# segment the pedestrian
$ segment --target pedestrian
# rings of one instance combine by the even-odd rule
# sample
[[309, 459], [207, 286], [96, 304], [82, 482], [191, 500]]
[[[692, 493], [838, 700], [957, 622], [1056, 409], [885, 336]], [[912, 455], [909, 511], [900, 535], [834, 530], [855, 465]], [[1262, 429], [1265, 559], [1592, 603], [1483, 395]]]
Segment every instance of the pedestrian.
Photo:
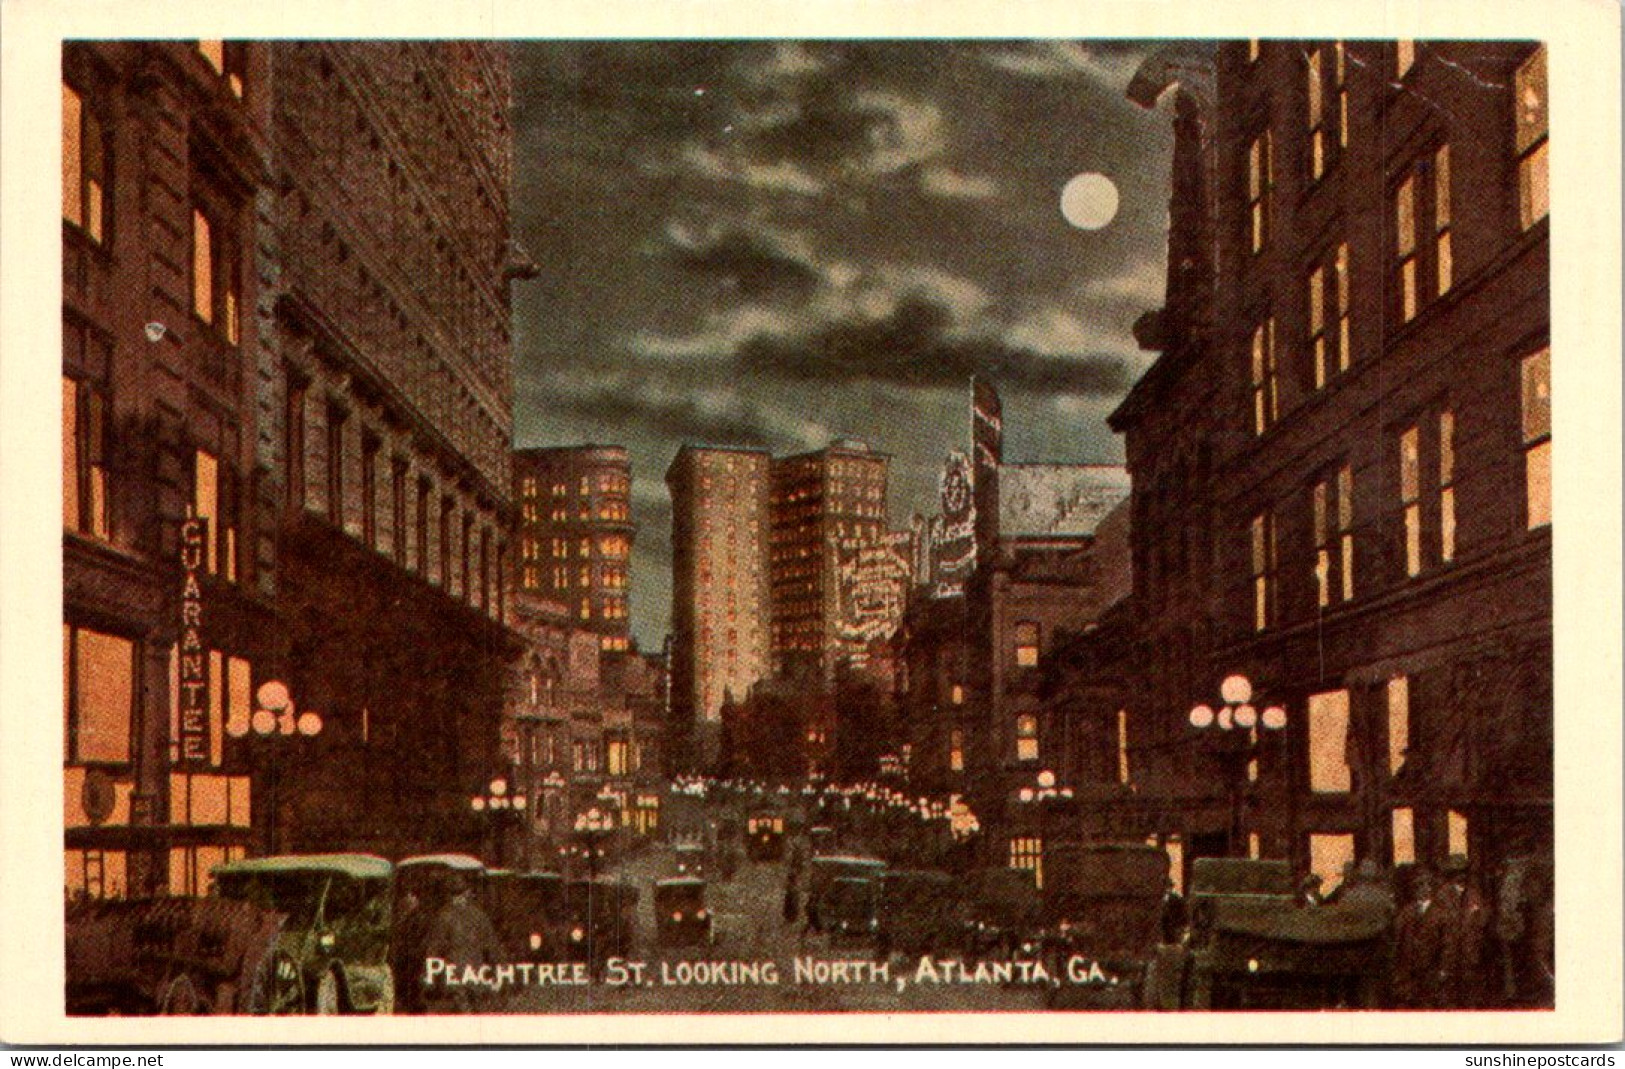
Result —
[[[504, 955], [498, 935], [489, 917], [474, 900], [473, 881], [459, 872], [452, 875], [451, 897], [430, 923], [424, 945], [424, 958], [439, 958], [461, 976], [469, 965], [477, 970], [482, 966], [503, 963]], [[475, 986], [443, 984], [427, 991], [427, 1006], [435, 1013], [473, 1013], [484, 998]]]
[[1443, 931], [1440, 911], [1436, 909], [1434, 878], [1430, 870], [1419, 864], [1411, 872], [1410, 886], [1412, 898], [1400, 911], [1395, 927], [1395, 948], [1391, 996], [1396, 1009], [1432, 1009], [1441, 1007], [1443, 1000], [1441, 973], [1443, 950]]
[[1162, 942], [1166, 944], [1179, 944], [1183, 942], [1188, 922], [1188, 913], [1185, 901], [1175, 888], [1171, 879], [1165, 878], [1165, 891], [1160, 918]]
[[424, 1012], [423, 983], [425, 969], [424, 944], [431, 913], [417, 893], [407, 889], [397, 904], [390, 944], [390, 961], [394, 991], [394, 1013], [415, 1016]]
[[1471, 878], [1467, 857], [1453, 854], [1444, 865], [1444, 884], [1438, 897], [1443, 931], [1440, 972], [1444, 1008], [1483, 1008], [1487, 1003], [1487, 949], [1490, 927], [1490, 912], [1485, 898]]

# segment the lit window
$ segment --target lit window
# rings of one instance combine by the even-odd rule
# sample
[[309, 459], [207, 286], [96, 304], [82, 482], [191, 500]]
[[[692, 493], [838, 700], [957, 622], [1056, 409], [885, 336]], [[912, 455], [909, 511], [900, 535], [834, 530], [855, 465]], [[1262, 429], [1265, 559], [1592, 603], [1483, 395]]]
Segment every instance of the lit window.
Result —
[[1337, 480], [1337, 520], [1341, 573], [1341, 594], [1344, 601], [1352, 600], [1354, 596], [1354, 549], [1353, 518], [1354, 496], [1352, 467], [1346, 466], [1339, 470]]
[[64, 376], [62, 380], [62, 419], [64, 527], [103, 539], [110, 538], [106, 456], [107, 412], [103, 395], [89, 385]]
[[1251, 344], [1251, 367], [1253, 426], [1255, 434], [1261, 435], [1279, 419], [1278, 369], [1275, 348], [1275, 320], [1273, 316], [1254, 328]]
[[1414, 426], [1402, 432], [1400, 440], [1400, 467], [1401, 499], [1404, 521], [1406, 575], [1414, 577], [1422, 570], [1420, 488], [1419, 431]]
[[82, 628], [68, 628], [64, 637], [72, 644], [67, 652], [70, 677], [66, 682], [68, 730], [67, 757], [74, 762], [128, 763], [131, 758], [131, 729], [134, 698], [135, 644], [126, 638]]
[[1042, 889], [1043, 883], [1043, 840], [1036, 837], [1015, 837], [1010, 840], [1009, 868], [1029, 871], [1033, 873], [1035, 887]]
[[1251, 248], [1254, 253], [1260, 252], [1268, 241], [1273, 183], [1273, 155], [1272, 140], [1269, 131], [1264, 131], [1250, 144], [1248, 160], [1248, 191], [1251, 228]]
[[1039, 629], [1037, 623], [1027, 622], [1016, 623], [1014, 639], [1015, 663], [1020, 667], [1036, 667], [1039, 660]]
[[234, 346], [240, 341], [240, 288], [238, 276], [238, 254], [234, 238], [229, 229], [200, 208], [194, 206], [192, 233], [192, 269], [193, 311], [198, 319], [213, 326], [223, 339]]
[[81, 93], [64, 83], [62, 87], [62, 211], [64, 220], [74, 225], [99, 244], [104, 238], [105, 187], [107, 168], [107, 152], [106, 137], [94, 109], [86, 106]]
[[949, 746], [949, 770], [953, 772], [962, 772], [964, 768], [964, 734], [961, 729], [955, 728], [950, 731]]
[[1015, 725], [1016, 743], [1016, 756], [1018, 761], [1036, 761], [1039, 757], [1038, 721], [1035, 716], [1029, 714], [1017, 716]]
[[1254, 629], [1260, 631], [1268, 627], [1273, 622], [1275, 607], [1275, 580], [1277, 561], [1276, 533], [1273, 512], [1266, 511], [1255, 516], [1250, 524], [1251, 568], [1254, 596]]
[[1310, 872], [1319, 877], [1324, 892], [1330, 892], [1342, 882], [1349, 863], [1353, 861], [1355, 850], [1354, 836], [1350, 834], [1311, 834], [1309, 838], [1310, 854]]
[[609, 740], [606, 744], [606, 770], [609, 775], [620, 776], [628, 773], [628, 743], [623, 740]]
[[953, 684], [950, 690], [950, 699], [952, 704], [961, 706], [964, 702], [964, 689], [962, 685], [958, 684]]
[[1447, 818], [1447, 835], [1448, 853], [1453, 856], [1469, 857], [1469, 818], [1464, 814], [1455, 810], [1449, 810]]
[[1550, 349], [1545, 348], [1523, 359], [1521, 366], [1522, 432], [1525, 466], [1527, 527], [1533, 529], [1551, 524], [1551, 483], [1552, 479]]
[[1518, 69], [1515, 76], [1515, 149], [1518, 161], [1520, 227], [1527, 229], [1549, 214], [1548, 162], [1547, 55], [1546, 45], [1541, 45]]
[[1453, 257], [1450, 226], [1451, 222], [1451, 182], [1450, 151], [1448, 145], [1442, 145], [1435, 151], [1433, 168], [1434, 186], [1434, 234], [1436, 291], [1440, 296], [1450, 289], [1453, 279]]
[[1127, 709], [1119, 709], [1116, 716], [1117, 728], [1118, 778], [1120, 784], [1128, 784], [1131, 777], [1129, 756], [1128, 713]]
[[1321, 389], [1326, 385], [1334, 370], [1346, 371], [1350, 365], [1349, 336], [1349, 305], [1348, 244], [1338, 245], [1334, 258], [1330, 262], [1317, 265], [1310, 274], [1308, 284], [1309, 318], [1309, 346], [1312, 357], [1315, 389]]
[[1248, 63], [1255, 62], [1260, 58], [1261, 52], [1260, 42], [1258, 38], [1248, 38]]
[[1410, 719], [1408, 677], [1398, 676], [1390, 679], [1386, 686], [1387, 712], [1388, 766], [1390, 775], [1397, 774], [1405, 761], [1409, 745]]
[[211, 454], [199, 449], [195, 454], [194, 477], [193, 511], [198, 518], [207, 520], [206, 562], [207, 570], [212, 574], [218, 572], [218, 553], [220, 542], [220, 535], [224, 525], [221, 519], [219, 484], [220, 476], [218, 460]]
[[1350, 790], [1350, 770], [1347, 762], [1346, 747], [1349, 722], [1349, 695], [1346, 689], [1311, 696], [1308, 703], [1309, 753], [1310, 788], [1317, 793], [1342, 793]]
[[[1316, 47], [1308, 53], [1306, 61], [1308, 124], [1310, 135], [1310, 172], [1312, 180], [1320, 178], [1326, 171], [1329, 151], [1328, 116], [1325, 99], [1327, 67], [1325, 60], [1326, 49]], [[1335, 79], [1333, 88], [1339, 103], [1340, 117], [1346, 116], [1346, 101], [1341, 87], [1344, 61], [1342, 43], [1336, 45], [1332, 68]]]
[[1395, 71], [1396, 77], [1402, 78], [1413, 68], [1416, 56], [1415, 41], [1411, 39], [1402, 39], [1395, 42]]
[[1317, 605], [1322, 608], [1329, 606], [1331, 599], [1331, 571], [1329, 485], [1326, 481], [1316, 482], [1312, 492], [1313, 529], [1315, 552], [1315, 574], [1317, 586]]
[[1350, 320], [1350, 282], [1349, 247], [1346, 242], [1339, 245], [1335, 263], [1335, 305], [1337, 317], [1337, 363], [1340, 371], [1346, 371], [1350, 367], [1352, 358]]
[[65, 887], [69, 899], [122, 899], [128, 890], [127, 874], [127, 852], [112, 850], [68, 850], [65, 854]]
[[1408, 807], [1399, 807], [1392, 810], [1391, 818], [1392, 854], [1392, 865], [1413, 864], [1415, 859], [1414, 811]]
[[1456, 546], [1456, 519], [1454, 485], [1455, 423], [1453, 411], [1443, 411], [1439, 418], [1439, 502], [1440, 524], [1440, 560], [1447, 563], [1453, 560]]
[[1403, 321], [1407, 322], [1417, 314], [1418, 306], [1415, 182], [1408, 176], [1400, 185], [1395, 195], [1396, 252], [1398, 260], [1398, 280]]

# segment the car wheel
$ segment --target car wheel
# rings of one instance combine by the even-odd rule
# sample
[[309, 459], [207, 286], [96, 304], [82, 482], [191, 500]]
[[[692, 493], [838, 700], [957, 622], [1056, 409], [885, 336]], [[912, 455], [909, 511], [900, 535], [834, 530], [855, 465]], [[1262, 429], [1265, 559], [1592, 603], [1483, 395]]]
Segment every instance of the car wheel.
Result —
[[296, 1015], [305, 1013], [305, 987], [303, 977], [297, 962], [287, 953], [279, 951], [273, 955], [269, 962], [269, 997], [265, 1011], [273, 1015]]
[[164, 986], [157, 1009], [159, 1015], [198, 1015], [206, 1012], [203, 999], [190, 975], [182, 973], [171, 980]]
[[346, 1012], [343, 995], [343, 988], [336, 971], [331, 969], [323, 973], [316, 989], [314, 1011], [317, 1015], [336, 1015]]

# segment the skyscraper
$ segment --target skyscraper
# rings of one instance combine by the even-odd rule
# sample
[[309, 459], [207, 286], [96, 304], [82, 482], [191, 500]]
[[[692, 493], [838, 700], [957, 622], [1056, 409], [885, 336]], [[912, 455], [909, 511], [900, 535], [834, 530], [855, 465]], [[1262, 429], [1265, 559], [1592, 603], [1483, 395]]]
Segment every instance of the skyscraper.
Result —
[[769, 540], [773, 659], [776, 670], [815, 669], [827, 678], [843, 659], [861, 658], [867, 643], [889, 637], [900, 621], [908, 567], [906, 553], [899, 553], [891, 569], [884, 566], [892, 543], [886, 517], [888, 458], [860, 442], [844, 440], [818, 451], [773, 460], [771, 466], [771, 527]]
[[604, 652], [619, 652], [629, 650], [629, 564], [635, 529], [630, 517], [631, 468], [624, 446], [584, 445], [571, 447], [524, 449], [514, 453], [514, 488], [520, 516], [517, 538], [518, 589], [565, 604], [578, 627], [598, 635]]
[[687, 740], [673, 754], [678, 766], [705, 767], [716, 758], [723, 704], [727, 699], [741, 700], [771, 669], [771, 646], [768, 548], [770, 459], [765, 449], [683, 446], [666, 474], [673, 506], [673, 636], [671, 696], [673, 737]]

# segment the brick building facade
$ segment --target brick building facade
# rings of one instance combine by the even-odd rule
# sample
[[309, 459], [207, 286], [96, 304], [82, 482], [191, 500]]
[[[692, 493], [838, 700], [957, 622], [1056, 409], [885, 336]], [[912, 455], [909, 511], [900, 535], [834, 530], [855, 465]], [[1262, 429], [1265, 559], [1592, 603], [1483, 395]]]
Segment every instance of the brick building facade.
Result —
[[629, 568], [635, 529], [630, 517], [631, 468], [625, 447], [587, 445], [519, 450], [513, 455], [515, 500], [519, 510], [515, 566], [518, 588], [567, 605], [581, 628], [598, 635], [606, 653], [631, 649], [629, 617]]

